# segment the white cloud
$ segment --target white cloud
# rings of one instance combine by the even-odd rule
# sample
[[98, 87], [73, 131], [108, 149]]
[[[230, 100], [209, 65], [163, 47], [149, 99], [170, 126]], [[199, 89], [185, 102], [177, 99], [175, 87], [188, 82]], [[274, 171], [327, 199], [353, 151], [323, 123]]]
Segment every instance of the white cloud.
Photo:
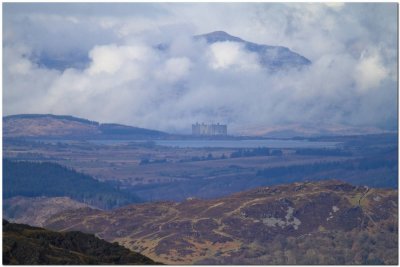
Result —
[[16, 44], [18, 45], [6, 46], [3, 49], [3, 66], [8, 70], [8, 74], [13, 76], [22, 75], [28, 75], [31, 69], [36, 67], [28, 58], [31, 53], [30, 48], [25, 45], [21, 44]]
[[210, 48], [210, 64], [213, 69], [225, 69], [229, 68], [238, 69], [259, 69], [260, 67], [258, 62], [259, 60], [255, 53], [247, 52], [241, 44], [234, 42], [219, 42], [211, 45]]
[[155, 70], [155, 74], [158, 79], [160, 80], [164, 80], [171, 83], [176, 82], [182, 79], [187, 75], [190, 70], [191, 63], [189, 59], [185, 57], [182, 57], [178, 58], [171, 58], [167, 60], [166, 61], [159, 71]]
[[335, 10], [339, 11], [344, 7], [346, 3], [344, 2], [326, 2], [322, 3], [329, 7]]
[[387, 69], [383, 65], [381, 60], [378, 54], [374, 53], [373, 55], [362, 55], [358, 63], [355, 68], [355, 79], [360, 90], [363, 91], [370, 89], [377, 89], [382, 81], [387, 77], [389, 73]]
[[[223, 3], [171, 4], [123, 4], [113, 9], [113, 5], [85, 6], [85, 12], [67, 5], [62, 11], [52, 5], [30, 6], [17, 12], [9, 9], [10, 5], [6, 5], [4, 14], [3, 67], [3, 110], [5, 115], [21, 113], [44, 113], [69, 114], [103, 122], [116, 122], [164, 130], [189, 131], [190, 124], [196, 121], [228, 122], [231, 128], [256, 125], [270, 126], [285, 123], [340, 123], [358, 125], [363, 124], [395, 129], [397, 122], [397, 52], [397, 13], [390, 4], [350, 4], [335, 6], [320, 4]], [[208, 45], [203, 42], [194, 42], [191, 35], [213, 31], [224, 30], [243, 39], [260, 43], [285, 46], [311, 59], [314, 64], [300, 71], [267, 72], [261, 68], [256, 54], [246, 51], [242, 45], [230, 42]], [[60, 71], [45, 67], [39, 60], [41, 53], [47, 53], [50, 58], [67, 58], [76, 54], [82, 55], [89, 61], [80, 68], [72, 67]], [[163, 51], [156, 48], [160, 43], [170, 43], [169, 49]], [[361, 55], [367, 49], [372, 52]], [[86, 15], [89, 9], [92, 15]]]
[[[128, 70], [129, 77], [133, 79], [138, 77], [141, 73], [135, 73], [134, 68], [134, 64], [141, 64], [145, 62], [150, 59], [152, 51], [144, 46], [126, 46], [109, 45], [105, 46], [97, 46], [92, 49], [89, 53], [89, 57], [92, 61], [90, 66], [88, 70], [87, 70], [90, 75], [101, 74], [114, 74], [119, 71], [125, 71]], [[137, 68], [136, 70], [140, 72]], [[123, 70], [120, 68], [124, 68]]]

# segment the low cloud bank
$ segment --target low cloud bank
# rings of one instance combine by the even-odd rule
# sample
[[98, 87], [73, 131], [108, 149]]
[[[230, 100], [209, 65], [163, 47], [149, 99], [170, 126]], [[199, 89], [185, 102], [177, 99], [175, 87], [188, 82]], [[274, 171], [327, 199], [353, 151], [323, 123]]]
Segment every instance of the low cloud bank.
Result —
[[[248, 15], [239, 15], [239, 8], [231, 4], [228, 14], [232, 18], [236, 13], [239, 23], [251, 19], [256, 29], [269, 22], [268, 13], [279, 11], [281, 16], [270, 25], [280, 28], [276, 23], [280, 21], [284, 26], [285, 32], [279, 33], [274, 29], [269, 29], [269, 38], [275, 34], [277, 40], [291, 49], [309, 58], [313, 64], [300, 70], [285, 70], [270, 72], [260, 65], [257, 54], [247, 50], [240, 43], [222, 42], [211, 44], [191, 38], [200, 30], [227, 25], [230, 21], [229, 17], [207, 21], [200, 27], [197, 20], [203, 13], [202, 8], [171, 4], [158, 6], [158, 13], [149, 8], [153, 23], [145, 16], [122, 17], [101, 14], [85, 17], [81, 14], [69, 13], [55, 14], [53, 9], [43, 14], [17, 9], [6, 16], [3, 45], [3, 115], [22, 113], [41, 113], [68, 114], [103, 122], [115, 122], [175, 132], [189, 132], [193, 122], [219, 122], [229, 124], [231, 130], [236, 131], [255, 126], [268, 127], [287, 124], [340, 124], [356, 126], [371, 126], [392, 130], [397, 128], [397, 80], [396, 43], [391, 35], [395, 26], [390, 19], [373, 24], [364, 18], [374, 16], [368, 5], [277, 5], [246, 5]], [[79, 54], [86, 53], [87, 57], [85, 64], [61, 69], [46, 67], [40, 61], [41, 53], [59, 54], [61, 60], [74, 51]], [[385, 16], [395, 16], [388, 5], [378, 5], [377, 12], [388, 12]], [[242, 24], [235, 29], [243, 31], [242, 40], [251, 35]], [[28, 29], [39, 38], [27, 39], [25, 34]], [[347, 28], [341, 29], [343, 19], [353, 22]], [[170, 43], [169, 49], [158, 49], [157, 44]], [[73, 39], [66, 43], [52, 39], [63, 37]], [[322, 17], [320, 28], [312, 28], [316, 20]], [[178, 9], [186, 15], [175, 16]], [[221, 11], [218, 4], [213, 13]], [[381, 24], [388, 26], [383, 32]], [[301, 16], [306, 11], [309, 17]], [[193, 18], [187, 18], [192, 11]], [[306, 41], [307, 33], [310, 39]]]

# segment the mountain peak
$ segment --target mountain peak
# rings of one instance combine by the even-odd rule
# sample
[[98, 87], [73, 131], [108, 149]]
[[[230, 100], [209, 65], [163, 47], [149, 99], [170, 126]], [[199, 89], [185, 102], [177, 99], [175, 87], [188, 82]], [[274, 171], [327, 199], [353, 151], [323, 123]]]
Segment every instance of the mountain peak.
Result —
[[227, 41], [243, 42], [245, 41], [237, 37], [231, 35], [224, 31], [215, 31], [209, 33], [195, 36], [195, 38], [204, 38], [206, 39], [208, 43], [220, 42]]
[[312, 64], [310, 60], [299, 54], [290, 50], [289, 48], [281, 46], [274, 46], [263, 44], [259, 44], [247, 41], [235, 36], [233, 36], [224, 31], [215, 31], [208, 33], [194, 36], [195, 39], [205, 39], [208, 44], [212, 44], [220, 42], [234, 42], [241, 43], [247, 51], [255, 53], [258, 55], [261, 65], [271, 70], [275, 70], [295, 68], [299, 69], [303, 67]]

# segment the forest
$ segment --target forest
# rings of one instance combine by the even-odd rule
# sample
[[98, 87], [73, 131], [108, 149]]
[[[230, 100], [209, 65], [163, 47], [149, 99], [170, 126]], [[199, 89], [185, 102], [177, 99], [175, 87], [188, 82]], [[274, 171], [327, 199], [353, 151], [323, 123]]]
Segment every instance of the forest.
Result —
[[141, 201], [138, 197], [126, 191], [120, 190], [113, 184], [109, 182], [101, 182], [89, 176], [55, 163], [43, 162], [14, 161], [3, 159], [3, 195], [4, 199], [10, 198], [16, 196], [36, 197], [41, 196], [51, 197], [66, 196], [78, 201], [103, 209], [109, 209], [131, 203], [135, 203]]
[[[285, 178], [286, 177], [298, 180], [307, 179], [312, 179], [313, 175], [323, 172], [335, 171], [340, 170], [350, 172], [356, 171], [360, 173], [377, 169], [386, 169], [393, 173], [397, 173], [398, 167], [397, 160], [393, 159], [383, 159], [375, 158], [364, 158], [355, 160], [351, 160], [332, 162], [321, 163], [319, 162], [307, 165], [302, 165], [286, 166], [264, 169], [257, 171], [257, 176], [266, 178], [273, 184], [275, 180], [277, 185], [283, 181], [288, 182]], [[359, 183], [376, 187], [385, 187], [396, 188], [399, 182], [395, 179], [363, 179], [361, 180], [350, 180], [355, 184]], [[341, 179], [349, 181], [348, 177], [342, 175]]]

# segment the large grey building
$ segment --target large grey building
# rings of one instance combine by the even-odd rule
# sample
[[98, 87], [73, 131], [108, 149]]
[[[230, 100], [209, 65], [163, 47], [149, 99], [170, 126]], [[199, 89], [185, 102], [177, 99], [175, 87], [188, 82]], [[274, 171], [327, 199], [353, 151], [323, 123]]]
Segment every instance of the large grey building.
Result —
[[201, 123], [203, 124], [195, 123], [197, 124], [192, 124], [192, 135], [197, 136], [226, 136], [227, 134], [227, 125], [223, 125], [218, 123], [216, 124], [207, 124]]

